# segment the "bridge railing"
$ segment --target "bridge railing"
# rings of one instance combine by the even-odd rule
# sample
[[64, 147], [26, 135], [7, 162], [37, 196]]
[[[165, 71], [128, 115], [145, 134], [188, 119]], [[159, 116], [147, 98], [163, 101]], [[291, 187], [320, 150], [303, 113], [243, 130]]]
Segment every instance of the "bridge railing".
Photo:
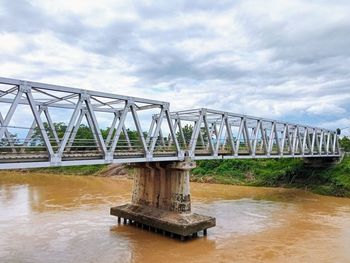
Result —
[[[0, 169], [28, 167], [43, 167], [47, 166], [129, 162], [164, 161], [182, 160], [186, 157], [194, 160], [224, 158], [267, 158], [290, 157], [338, 157], [340, 153], [337, 135], [335, 131], [314, 127], [207, 109], [197, 109], [170, 113], [169, 103], [160, 101], [117, 95], [108, 93], [5, 78], [0, 78]], [[109, 122], [108, 129], [101, 129], [101, 123], [105, 126]]]
[[[169, 103], [160, 101], [124, 96], [101, 92], [6, 78], [0, 78], [0, 168], [17, 168], [15, 162], [26, 162], [25, 166], [34, 166], [69, 165], [92, 163], [130, 162], [175, 160], [183, 159], [183, 152], [180, 147], [172, 127], [169, 109]], [[161, 128], [169, 131], [174, 147], [164, 150], [158, 141]], [[100, 127], [100, 121], [110, 122], [109, 128], [103, 135]], [[157, 113], [161, 118], [155, 121], [150, 117]], [[83, 132], [88, 133], [88, 139], [79, 137]], [[134, 138], [129, 138], [131, 130]], [[152, 127], [147, 134], [148, 127]]]
[[240, 158], [297, 157], [332, 157], [339, 156], [340, 152], [337, 132], [321, 128], [315, 127], [244, 115], [202, 108], [198, 109], [175, 112], [171, 113], [174, 130], [177, 134], [178, 140], [180, 144], [186, 151], [187, 155], [193, 159], [222, 158]]

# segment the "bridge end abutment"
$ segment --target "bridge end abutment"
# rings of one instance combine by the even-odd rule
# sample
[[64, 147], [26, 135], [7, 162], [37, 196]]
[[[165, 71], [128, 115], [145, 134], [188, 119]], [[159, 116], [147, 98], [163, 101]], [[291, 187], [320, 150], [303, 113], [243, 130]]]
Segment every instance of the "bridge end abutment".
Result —
[[128, 222], [134, 225], [172, 236], [177, 236], [184, 240], [186, 237], [197, 236], [201, 230], [205, 236], [208, 228], [215, 226], [216, 222], [213, 217], [196, 214], [191, 212], [191, 199], [189, 178], [191, 169], [195, 168], [195, 162], [186, 161], [180, 162], [141, 163], [134, 165], [135, 171], [131, 203], [124, 205], [111, 208], [111, 215], [117, 216], [119, 222], [124, 218], [124, 222]]
[[307, 157], [303, 159], [304, 161], [304, 166], [311, 168], [327, 168], [335, 165], [341, 162], [342, 158], [341, 156], [339, 157], [319, 157], [317, 158]]

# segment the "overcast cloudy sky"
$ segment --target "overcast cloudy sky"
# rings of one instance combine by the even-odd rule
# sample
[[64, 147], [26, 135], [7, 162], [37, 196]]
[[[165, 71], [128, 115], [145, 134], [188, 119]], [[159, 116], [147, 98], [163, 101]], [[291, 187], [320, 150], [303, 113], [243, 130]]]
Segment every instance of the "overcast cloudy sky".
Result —
[[350, 4], [349, 0], [325, 1], [320, 0], [232, 1], [158, 1], [72, 0], [68, 1], [20, 0], [0, 0], [0, 76], [37, 81], [169, 101], [173, 110], [205, 107], [333, 128], [350, 126]]

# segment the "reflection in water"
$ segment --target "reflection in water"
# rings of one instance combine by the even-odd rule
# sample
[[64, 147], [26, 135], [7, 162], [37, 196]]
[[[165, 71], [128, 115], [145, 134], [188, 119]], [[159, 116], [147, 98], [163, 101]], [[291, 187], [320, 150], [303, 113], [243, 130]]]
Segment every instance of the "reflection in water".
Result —
[[317, 196], [300, 190], [260, 188], [207, 184], [192, 184], [193, 211], [200, 213], [215, 216], [217, 220], [217, 227], [210, 229], [207, 237], [182, 243], [168, 238], [130, 226], [117, 225], [115, 217], [109, 216], [109, 207], [130, 201], [131, 181], [123, 179], [74, 176], [38, 175], [1, 172], [0, 177], [0, 262], [177, 262], [181, 261], [192, 262], [329, 262], [350, 262], [350, 203], [350, 199]]

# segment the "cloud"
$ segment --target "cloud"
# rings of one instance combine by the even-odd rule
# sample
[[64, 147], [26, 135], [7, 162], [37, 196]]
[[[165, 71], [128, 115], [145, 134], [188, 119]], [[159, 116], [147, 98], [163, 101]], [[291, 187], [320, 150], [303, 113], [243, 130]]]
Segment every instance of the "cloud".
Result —
[[340, 128], [341, 130], [341, 135], [348, 136], [350, 136], [350, 118], [346, 117], [344, 118], [336, 119], [335, 121], [327, 122], [320, 122], [321, 127], [328, 127], [332, 129], [335, 129]]
[[308, 113], [315, 114], [333, 115], [337, 115], [346, 113], [346, 111], [344, 108], [336, 106], [337, 105], [327, 104], [321, 104], [317, 105], [314, 105], [308, 108], [307, 111]]
[[202, 107], [215, 108], [222, 110], [332, 127], [337, 123], [346, 125], [350, 110], [350, 76], [349, 72], [350, 58], [350, 4], [346, 1], [331, 3], [327, 1], [283, 1], [271, 0], [263, 2], [256, 0], [234, 1], [182, 1], [157, 3], [153, 1], [81, 1], [77, 0], [56, 2], [39, 0], [25, 1], [0, 0], [0, 53], [2, 60], [0, 71], [3, 76], [34, 80], [162, 100], [170, 101], [173, 110]]

